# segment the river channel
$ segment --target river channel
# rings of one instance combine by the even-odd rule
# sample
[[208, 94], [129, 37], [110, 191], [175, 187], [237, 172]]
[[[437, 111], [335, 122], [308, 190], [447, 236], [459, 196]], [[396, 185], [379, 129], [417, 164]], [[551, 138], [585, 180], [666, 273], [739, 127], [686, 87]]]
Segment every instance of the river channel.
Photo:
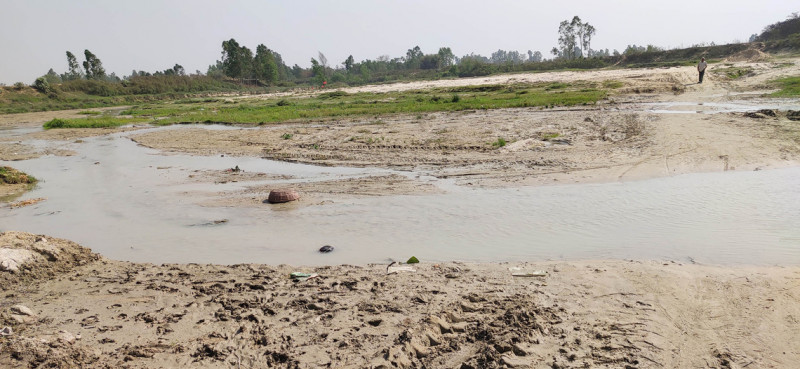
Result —
[[[0, 208], [0, 231], [15, 230], [71, 239], [110, 258], [140, 262], [251, 263], [309, 265], [381, 263], [415, 256], [424, 261], [456, 261], [484, 262], [593, 259], [647, 259], [714, 264], [800, 265], [800, 167], [761, 171], [694, 174], [630, 182], [491, 189], [462, 188], [443, 180], [428, 179], [446, 190], [446, 194], [369, 197], [280, 210], [270, 206], [244, 208], [199, 206], [183, 192], [233, 190], [242, 184], [188, 185], [179, 180], [194, 170], [239, 167], [247, 171], [289, 175], [310, 181], [389, 173], [414, 174], [373, 168], [330, 168], [252, 158], [167, 155], [136, 145], [124, 133], [87, 139], [73, 147], [77, 156], [46, 156], [32, 160], [2, 162], [42, 179], [38, 186], [19, 199], [44, 198], [48, 200], [19, 209]], [[335, 251], [324, 255], [316, 251], [323, 245], [334, 245]], [[4, 130], [1, 135], [18, 135], [22, 130]]]

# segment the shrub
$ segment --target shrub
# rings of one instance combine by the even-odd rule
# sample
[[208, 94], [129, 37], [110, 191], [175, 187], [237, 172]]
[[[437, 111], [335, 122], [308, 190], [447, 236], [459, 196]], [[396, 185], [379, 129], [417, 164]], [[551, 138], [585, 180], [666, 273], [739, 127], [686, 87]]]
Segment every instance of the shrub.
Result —
[[320, 94], [318, 97], [322, 99], [329, 99], [347, 96], [349, 95], [347, 92], [339, 90], [336, 91], [328, 92]]
[[62, 128], [67, 127], [68, 123], [65, 119], [55, 118], [50, 121], [46, 122], [43, 127], [45, 129], [58, 128]]
[[32, 184], [37, 182], [37, 179], [27, 174], [10, 167], [2, 166], [0, 169], [0, 183], [13, 184]]
[[34, 88], [40, 92], [46, 94], [52, 92], [52, 88], [49, 83], [45, 77], [40, 77], [35, 80], [35, 81], [33, 85]]
[[507, 141], [503, 138], [498, 138], [497, 141], [493, 142], [492, 145], [493, 147], [497, 148], [505, 146], [507, 143]]
[[13, 86], [14, 89], [18, 91], [23, 89], [27, 86], [24, 83], [20, 82], [16, 82]]

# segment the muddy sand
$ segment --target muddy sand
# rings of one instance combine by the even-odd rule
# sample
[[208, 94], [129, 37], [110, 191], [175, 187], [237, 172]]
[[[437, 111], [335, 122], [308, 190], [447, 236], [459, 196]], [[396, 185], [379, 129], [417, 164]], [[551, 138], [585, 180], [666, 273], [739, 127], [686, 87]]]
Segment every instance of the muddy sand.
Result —
[[[2, 327], [8, 327], [0, 338], [0, 368], [58, 367], [63, 368], [162, 368], [185, 367], [210, 368], [422, 368], [696, 368], [788, 368], [800, 361], [800, 267], [721, 267], [653, 262], [603, 261], [481, 264], [446, 263], [440, 264], [337, 266], [310, 268], [262, 265], [139, 264], [105, 259], [67, 240], [7, 231], [0, 235], [0, 259], [5, 260], [0, 274]], [[316, 277], [294, 281], [288, 275], [300, 271]]]

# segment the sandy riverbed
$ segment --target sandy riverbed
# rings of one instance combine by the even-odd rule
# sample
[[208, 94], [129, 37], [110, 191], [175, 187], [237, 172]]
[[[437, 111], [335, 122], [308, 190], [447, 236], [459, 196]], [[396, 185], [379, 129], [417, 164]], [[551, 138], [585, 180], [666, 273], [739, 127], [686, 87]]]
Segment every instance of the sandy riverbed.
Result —
[[[258, 129], [210, 130], [190, 127], [153, 131], [129, 136], [137, 143], [168, 153], [261, 157], [278, 160], [333, 166], [379, 167], [413, 171], [419, 175], [455, 179], [458, 185], [492, 187], [572, 183], [610, 182], [669, 176], [687, 173], [735, 170], [757, 170], [797, 165], [800, 154], [800, 126], [780, 113], [775, 117], [751, 118], [739, 112], [708, 114], [658, 114], [641, 104], [685, 102], [697, 105], [694, 109], [708, 111], [702, 106], [755, 99], [764, 93], [767, 81], [800, 72], [800, 65], [794, 58], [775, 62], [734, 62], [732, 66], [752, 68], [752, 74], [733, 80], [712, 71], [728, 66], [714, 65], [705, 84], [695, 84], [696, 73], [692, 67], [517, 74], [453, 80], [430, 81], [350, 88], [349, 92], [374, 92], [482, 84], [566, 81], [620, 81], [623, 85], [608, 99], [593, 106], [564, 109], [520, 108], [330, 120], [320, 124], [291, 123], [275, 124]], [[85, 130], [51, 130], [7, 138], [0, 151], [0, 160], [19, 160], [47, 154], [70, 155], [75, 153], [68, 147], [84, 137], [119, 132], [121, 129]], [[382, 176], [366, 180], [375, 190], [369, 194], [429, 193], [429, 186], [409, 180], [398, 186], [392, 185], [396, 178]], [[256, 193], [262, 195], [266, 188], [252, 188], [241, 192], [206, 201], [210, 204], [244, 205]], [[18, 125], [40, 124], [59, 113], [21, 114]], [[25, 143], [27, 139], [43, 140], [51, 145], [34, 147]], [[13, 127], [15, 116], [4, 116], [0, 124]], [[491, 145], [501, 137], [509, 143], [500, 149]], [[326, 188], [309, 188], [309, 194], [326, 192]], [[287, 133], [293, 134], [290, 140], [280, 138]]]
[[[721, 267], [654, 262], [602, 261], [483, 264], [414, 264], [413, 270], [387, 274], [387, 265], [337, 266], [310, 268], [245, 264], [231, 266], [183, 264], [150, 265], [106, 260], [69, 241], [9, 231], [0, 236], [0, 250], [28, 250], [34, 259], [16, 273], [0, 272], [2, 322], [14, 332], [0, 339], [0, 366], [11, 368], [36, 367], [127, 368], [184, 367], [371, 368], [409, 367], [464, 368], [581, 368], [585, 367], [628, 368], [789, 368], [800, 360], [800, 267]], [[297, 271], [316, 273], [319, 277], [293, 282], [288, 274]], [[544, 277], [514, 277], [514, 273], [533, 273], [546, 272]]]
[[[658, 262], [604, 261], [485, 264], [418, 264], [413, 272], [387, 273], [387, 265], [303, 267], [259, 265], [150, 265], [108, 260], [65, 240], [8, 231], [0, 236], [0, 256], [33, 256], [18, 272], [0, 271], [2, 326], [14, 332], [0, 338], [0, 367], [244, 367], [428, 367], [479, 368], [483, 367], [788, 368], [800, 361], [800, 267], [724, 267]], [[324, 125], [280, 124], [264, 128], [216, 131], [189, 127], [130, 135], [139, 144], [170, 153], [261, 157], [323, 165], [370, 166], [414, 171], [417, 175], [456, 179], [458, 185], [488, 187], [621, 181], [698, 172], [765, 169], [796, 165], [800, 156], [798, 125], [784, 116], [752, 118], [739, 113], [699, 114], [660, 114], [644, 112], [636, 104], [655, 102], [717, 103], [760, 96], [768, 80], [800, 72], [796, 59], [789, 67], [767, 62], [735, 64], [753, 67], [754, 74], [732, 81], [711, 73], [703, 85], [695, 84], [692, 68], [545, 73], [362, 87], [350, 91], [380, 91], [463, 85], [541, 81], [619, 80], [624, 86], [606, 102], [577, 109], [511, 109], [328, 121]], [[304, 194], [304, 205], [314, 205], [315, 192], [335, 197], [438, 193], [442, 190], [409, 176], [383, 175], [294, 185]], [[0, 160], [22, 160], [43, 155], [69, 155], [83, 137], [113, 133], [120, 130], [53, 130], [16, 135], [0, 144]], [[270, 188], [255, 185], [243, 190], [207, 195], [189, 194], [195, 201], [211, 206], [260, 206]], [[245, 182], [272, 178], [270, 173], [207, 171], [189, 174], [185, 183]], [[56, 112], [0, 117], [1, 127], [32, 127], [60, 115]], [[287, 275], [295, 271], [317, 273], [320, 277], [294, 283]], [[547, 271], [546, 277], [512, 277], [513, 272]], [[510, 144], [497, 150], [489, 145], [501, 136]], [[32, 146], [26, 140], [42, 140], [46, 145]], [[293, 133], [293, 140], [282, 140], [283, 133]]]

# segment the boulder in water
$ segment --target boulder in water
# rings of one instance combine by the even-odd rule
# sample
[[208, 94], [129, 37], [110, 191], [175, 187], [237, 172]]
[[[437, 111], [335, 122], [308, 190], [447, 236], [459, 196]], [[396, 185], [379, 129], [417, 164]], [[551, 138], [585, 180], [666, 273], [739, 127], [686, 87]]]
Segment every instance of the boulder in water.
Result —
[[299, 195], [296, 191], [289, 189], [278, 189], [270, 191], [267, 201], [270, 203], [283, 203], [297, 200], [301, 197]]

